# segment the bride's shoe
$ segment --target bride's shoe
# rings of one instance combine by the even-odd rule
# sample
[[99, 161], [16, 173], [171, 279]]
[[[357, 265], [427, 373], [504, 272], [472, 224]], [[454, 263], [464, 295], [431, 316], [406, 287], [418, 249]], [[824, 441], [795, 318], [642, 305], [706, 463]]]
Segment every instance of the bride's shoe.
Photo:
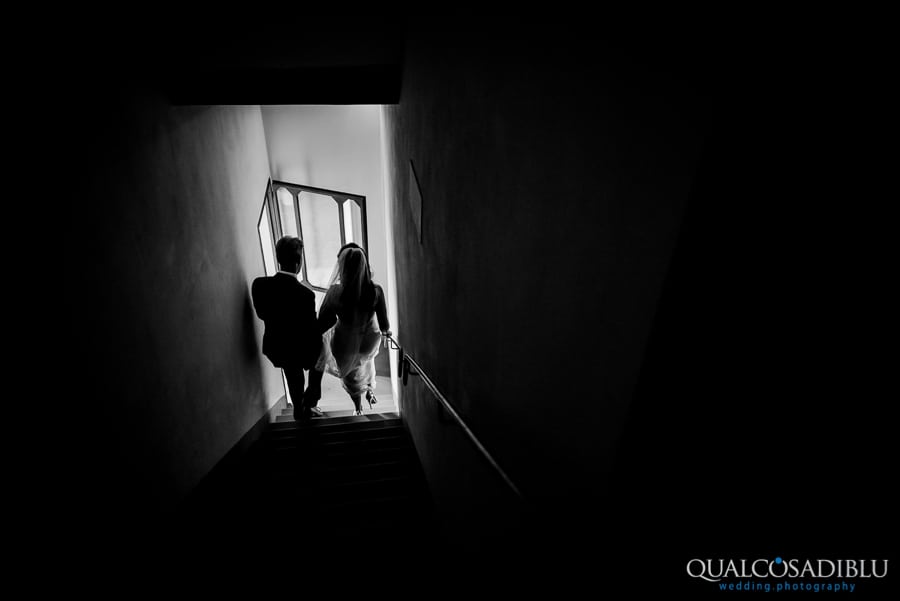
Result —
[[352, 398], [355, 407], [354, 414], [355, 415], [363, 415], [363, 411], [361, 403], [361, 399], [353, 398]]
[[367, 390], [366, 394], [366, 398], [369, 405], [370, 410], [371, 410], [373, 405], [377, 404], [377, 400], [374, 394], [371, 390]]

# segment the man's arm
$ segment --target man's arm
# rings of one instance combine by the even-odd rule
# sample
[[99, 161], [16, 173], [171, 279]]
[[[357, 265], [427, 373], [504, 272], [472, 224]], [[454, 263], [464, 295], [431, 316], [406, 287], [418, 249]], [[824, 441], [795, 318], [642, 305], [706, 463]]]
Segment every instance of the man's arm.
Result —
[[326, 294], [319, 311], [318, 320], [318, 330], [320, 334], [323, 334], [335, 324], [337, 320], [336, 312], [330, 300], [330, 295]]
[[302, 313], [302, 320], [307, 331], [313, 332], [317, 332], [317, 320], [315, 306], [315, 295], [313, 291], [303, 286], [307, 293], [303, 295], [304, 297], [303, 304], [301, 309]]

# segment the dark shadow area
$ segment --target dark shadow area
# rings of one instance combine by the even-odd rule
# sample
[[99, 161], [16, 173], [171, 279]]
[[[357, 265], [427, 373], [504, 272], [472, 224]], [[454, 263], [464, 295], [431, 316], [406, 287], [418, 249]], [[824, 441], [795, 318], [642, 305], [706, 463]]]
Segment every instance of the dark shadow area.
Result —
[[402, 62], [392, 64], [355, 66], [309, 66], [277, 69], [257, 68], [208, 70], [200, 69], [166, 75], [163, 79], [163, 86], [168, 99], [175, 105], [215, 104], [390, 104], [398, 102], [401, 84]]
[[[528, 32], [411, 44], [411, 94], [390, 115], [397, 127], [394, 183], [398, 186], [398, 282], [421, 292], [400, 301], [408, 347], [525, 491], [534, 511], [505, 537], [501, 526], [484, 521], [485, 546], [472, 542], [472, 564], [521, 568], [517, 582], [582, 583], [636, 597], [646, 593], [703, 595], [704, 589], [684, 573], [691, 557], [889, 557], [896, 551], [889, 510], [898, 503], [889, 475], [897, 470], [887, 392], [891, 371], [880, 340], [892, 310], [886, 302], [890, 238], [879, 203], [884, 167], [876, 108], [880, 94], [877, 41], [850, 59], [843, 45], [784, 26], [761, 42], [748, 30], [649, 29], [630, 39], [605, 25], [591, 35], [575, 27], [563, 43], [550, 26], [528, 44]], [[629, 239], [634, 230], [656, 235], [647, 214], [628, 213], [642, 197], [628, 185], [666, 179], [689, 178], [690, 190], [626, 414], [624, 433], [613, 443], [611, 465], [603, 463], [612, 428], [595, 413], [621, 400], [615, 383], [623, 354], [639, 342], [639, 332], [598, 327], [581, 313], [617, 322], [645, 290], [626, 277], [610, 277], [615, 265], [636, 268], [655, 238]], [[696, 173], [665, 171], [675, 163], [666, 153], [686, 139], [664, 129], [669, 115], [681, 115], [702, 141]], [[413, 243], [415, 218], [406, 206], [409, 156], [422, 182], [424, 243]], [[568, 285], [544, 292], [545, 279], [573, 265]], [[514, 439], [531, 410], [542, 425], [526, 439]], [[539, 186], [554, 192], [556, 204], [539, 219], [533, 218], [544, 199]], [[891, 580], [866, 584], [872, 597], [893, 587]], [[611, 304], [616, 291], [630, 285], [635, 297]], [[619, 142], [611, 158], [597, 151], [610, 137]], [[594, 76], [597, 104], [591, 104], [592, 88], [577, 87]], [[593, 175], [611, 162], [616, 166], [606, 180]], [[662, 187], [647, 196], [671, 202]], [[479, 525], [482, 513], [474, 506], [468, 519]], [[428, 298], [429, 313], [409, 301]], [[612, 222], [622, 230], [585, 227]], [[480, 288], [459, 277], [467, 269]], [[605, 114], [617, 115], [608, 128], [601, 125]], [[460, 311], [471, 299], [481, 310]], [[534, 128], [518, 127], [527, 113]], [[468, 209], [479, 219], [458, 219]]]
[[446, 573], [448, 555], [411, 441], [395, 413], [391, 416], [369, 415], [366, 419], [340, 418], [271, 424], [248, 451], [193, 492], [165, 525], [161, 539], [172, 550], [167, 562], [173, 570], [196, 582], [199, 573], [231, 574], [209, 584], [216, 590], [262, 575], [259, 592], [268, 595], [300, 588], [304, 594], [323, 594], [338, 587], [345, 593], [362, 593], [387, 586], [405, 594]]
[[[884, 243], [873, 203], [879, 194], [876, 181], [866, 174], [878, 161], [868, 154], [877, 148], [850, 125], [867, 88], [862, 75], [841, 64], [839, 52], [820, 52], [808, 63], [793, 44], [779, 40], [764, 52], [732, 52], [719, 80], [712, 76], [713, 120], [657, 313], [615, 466], [611, 512], [620, 517], [613, 544], [624, 579], [656, 574], [648, 589], [689, 591], [693, 595], [713, 591], [685, 578], [685, 563], [693, 557], [811, 557], [890, 558], [896, 551], [896, 532], [886, 520], [898, 500], [889, 474], [897, 469], [885, 391], [888, 374], [878, 331], [883, 327]], [[894, 588], [895, 579], [862, 585], [861, 592], [879, 596]]]

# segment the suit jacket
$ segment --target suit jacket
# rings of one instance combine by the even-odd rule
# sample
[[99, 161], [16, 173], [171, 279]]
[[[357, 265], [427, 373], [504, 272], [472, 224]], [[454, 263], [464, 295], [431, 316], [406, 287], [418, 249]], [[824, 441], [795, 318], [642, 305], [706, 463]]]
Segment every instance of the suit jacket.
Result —
[[263, 343], [263, 353], [277, 367], [302, 367], [308, 369], [314, 365], [318, 357], [321, 346], [321, 335], [318, 329], [315, 308], [315, 295], [310, 289], [302, 285], [297, 279], [286, 274], [279, 273], [273, 276], [256, 278], [253, 282], [251, 290], [254, 307], [257, 315], [265, 324]]

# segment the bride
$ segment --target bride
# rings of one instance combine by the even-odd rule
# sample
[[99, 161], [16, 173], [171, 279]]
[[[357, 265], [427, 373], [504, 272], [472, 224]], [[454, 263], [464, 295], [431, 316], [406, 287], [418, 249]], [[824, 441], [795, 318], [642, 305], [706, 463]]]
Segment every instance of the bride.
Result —
[[341, 379], [343, 387], [353, 400], [356, 415], [362, 415], [362, 396], [366, 397], [370, 407], [374, 403], [375, 375], [374, 357], [378, 354], [383, 334], [390, 335], [384, 292], [381, 287], [373, 282], [366, 254], [357, 244], [349, 243], [342, 248], [338, 255], [338, 262], [319, 312], [320, 331], [324, 331], [322, 350], [315, 369], [327, 372]]

